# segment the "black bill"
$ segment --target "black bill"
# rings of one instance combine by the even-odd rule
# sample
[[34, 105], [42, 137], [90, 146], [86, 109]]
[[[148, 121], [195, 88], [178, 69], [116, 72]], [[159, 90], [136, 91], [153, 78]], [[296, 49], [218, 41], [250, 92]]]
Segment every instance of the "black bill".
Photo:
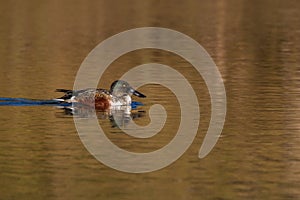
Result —
[[133, 95], [134, 95], [141, 98], [145, 98], [146, 96], [145, 95], [141, 93], [136, 90], [133, 90]]

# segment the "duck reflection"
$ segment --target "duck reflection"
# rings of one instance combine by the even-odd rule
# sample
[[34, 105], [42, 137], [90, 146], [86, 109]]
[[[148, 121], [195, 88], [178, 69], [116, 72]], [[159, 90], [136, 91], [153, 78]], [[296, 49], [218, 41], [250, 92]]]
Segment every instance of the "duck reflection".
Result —
[[[92, 107], [84, 105], [78, 104], [74, 104], [74, 103], [70, 106], [58, 106], [57, 108], [64, 111], [61, 113], [64, 117], [66, 116], [70, 116], [80, 118], [91, 118], [96, 117], [101, 120], [109, 120], [113, 128], [124, 127], [129, 124], [133, 120], [144, 117], [146, 112], [145, 110], [137, 109], [137, 105], [121, 106], [114, 106], [109, 109], [104, 111], [100, 109], [96, 109]], [[142, 106], [141, 103], [140, 106]]]

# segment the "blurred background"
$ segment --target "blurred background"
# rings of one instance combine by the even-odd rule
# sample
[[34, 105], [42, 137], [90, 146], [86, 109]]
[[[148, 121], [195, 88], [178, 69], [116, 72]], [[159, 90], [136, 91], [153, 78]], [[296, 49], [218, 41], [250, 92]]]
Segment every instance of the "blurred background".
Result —
[[[300, 193], [300, 100], [300, 2], [295, 0], [284, 1], [280, 0], [225, 0], [211, 1], [207, 0], [167, 1], [150, 0], [98, 1], [69, 0], [23, 1], [19, 0], [7, 1], [1, 0], [0, 8], [0, 97], [18, 97], [42, 99], [56, 98], [61, 95], [54, 92], [56, 88], [72, 89], [75, 77], [80, 65], [91, 50], [101, 42], [111, 36], [129, 29], [148, 26], [170, 28], [190, 36], [204, 47], [216, 63], [223, 78], [227, 94], [227, 116], [223, 132], [212, 152], [203, 159], [198, 159], [198, 152], [210, 121], [210, 98], [204, 81], [190, 64], [182, 58], [169, 52], [154, 49], [138, 50], [124, 55], [113, 62], [99, 82], [99, 87], [108, 88], [111, 82], [133, 67], [143, 63], [156, 62], [168, 65], [178, 70], [189, 80], [197, 94], [201, 111], [201, 119], [197, 136], [193, 143], [181, 158], [171, 165], [158, 171], [144, 174], [130, 174], [117, 171], [106, 166], [96, 160], [84, 147], [77, 134], [72, 117], [53, 107], [0, 107], [0, 199], [260, 199], [300, 199]], [[117, 145], [130, 151], [147, 152], [161, 148], [173, 138], [180, 121], [180, 110], [174, 94], [167, 89], [157, 85], [145, 85], [140, 90], [148, 96], [144, 103], [145, 116], [137, 119], [136, 123], [142, 125], [149, 123], [147, 111], [152, 104], [157, 103], [164, 105], [168, 113], [167, 123], [160, 133], [151, 138], [142, 140], [130, 137], [115, 127], [106, 119], [98, 120], [108, 137]]]

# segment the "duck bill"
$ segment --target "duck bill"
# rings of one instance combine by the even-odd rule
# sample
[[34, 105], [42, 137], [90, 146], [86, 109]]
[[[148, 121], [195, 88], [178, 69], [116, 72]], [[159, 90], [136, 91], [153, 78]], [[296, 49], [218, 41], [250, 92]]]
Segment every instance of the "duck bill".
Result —
[[145, 98], [146, 96], [145, 95], [141, 93], [136, 90], [133, 90], [133, 95], [134, 95], [141, 98]]

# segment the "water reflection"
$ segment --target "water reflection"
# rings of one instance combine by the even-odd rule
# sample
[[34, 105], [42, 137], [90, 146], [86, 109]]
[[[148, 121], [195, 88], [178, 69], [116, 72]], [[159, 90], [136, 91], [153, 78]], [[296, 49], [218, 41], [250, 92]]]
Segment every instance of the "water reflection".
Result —
[[94, 118], [95, 116], [100, 120], [109, 120], [112, 128], [117, 128], [121, 127], [124, 128], [131, 123], [135, 119], [144, 117], [146, 112], [145, 110], [136, 110], [136, 106], [135, 105], [131, 106], [115, 106], [108, 110], [104, 111], [100, 109], [94, 109], [93, 107], [82, 105], [76, 104], [74, 104], [70, 106], [57, 106], [58, 109], [62, 110], [61, 115], [57, 115], [58, 117], [73, 116], [71, 117], [82, 118]]

